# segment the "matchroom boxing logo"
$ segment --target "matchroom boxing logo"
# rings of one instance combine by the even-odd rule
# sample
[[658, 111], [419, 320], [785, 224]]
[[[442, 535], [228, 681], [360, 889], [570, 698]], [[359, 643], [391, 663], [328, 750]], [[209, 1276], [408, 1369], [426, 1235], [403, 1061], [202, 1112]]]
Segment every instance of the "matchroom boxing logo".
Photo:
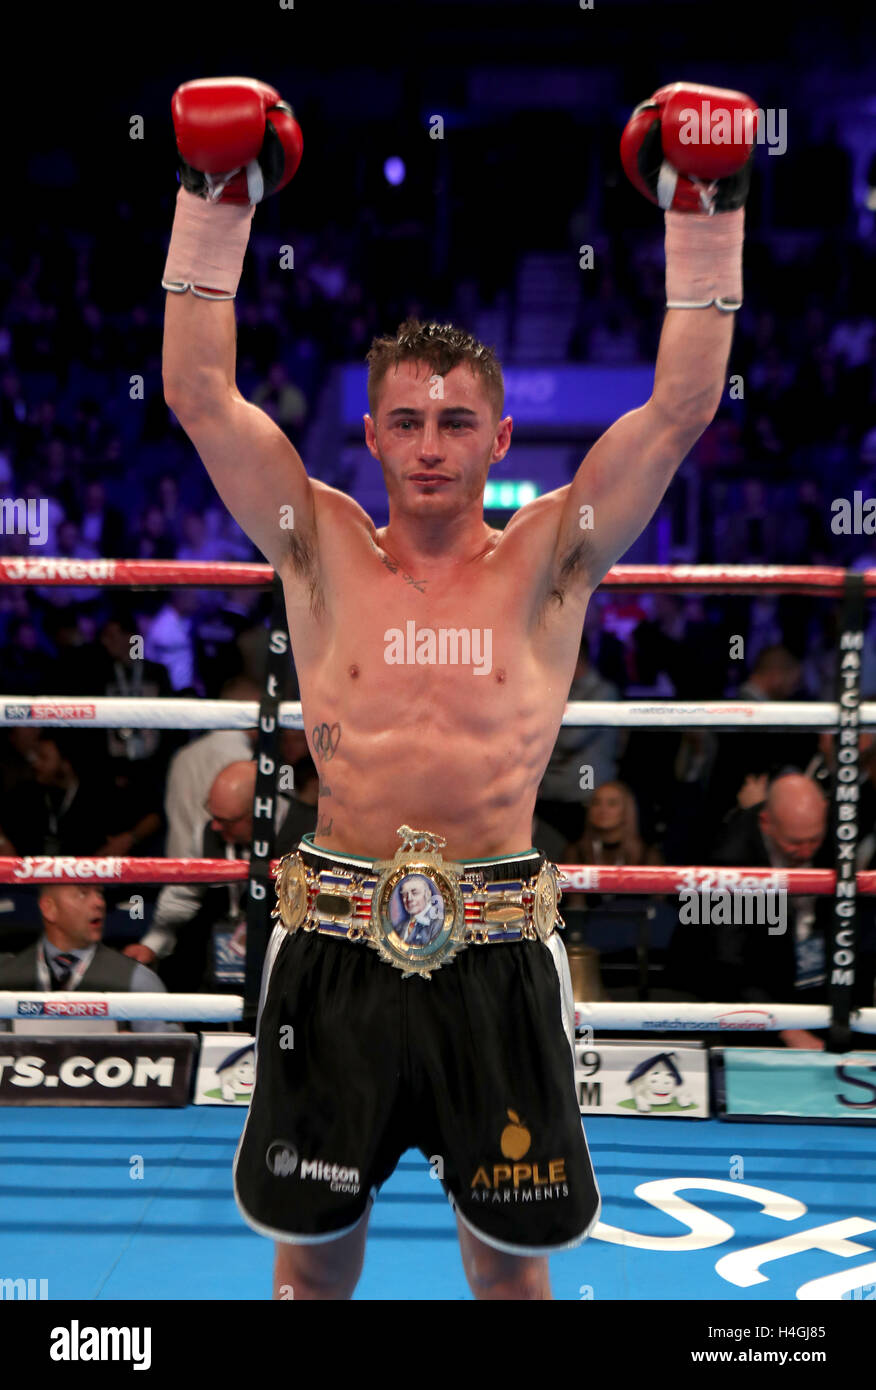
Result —
[[564, 1158], [523, 1162], [532, 1147], [532, 1134], [514, 1110], [508, 1109], [506, 1113], [510, 1121], [501, 1132], [499, 1148], [503, 1156], [512, 1162], [485, 1164], [478, 1167], [470, 1183], [470, 1195], [472, 1203], [487, 1204], [507, 1204], [562, 1199], [569, 1195]]

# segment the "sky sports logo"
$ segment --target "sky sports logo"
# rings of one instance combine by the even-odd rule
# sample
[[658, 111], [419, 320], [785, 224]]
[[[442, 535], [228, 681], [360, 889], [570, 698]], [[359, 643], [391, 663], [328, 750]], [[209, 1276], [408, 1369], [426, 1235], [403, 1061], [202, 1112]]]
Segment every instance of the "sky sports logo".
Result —
[[39, 1017], [57, 1018], [68, 1017], [77, 1017], [88, 1018], [109, 1016], [109, 1006], [105, 1000], [83, 1001], [41, 1001], [19, 1000], [17, 1007], [17, 1016], [30, 1018]]
[[68, 703], [52, 702], [48, 703], [29, 704], [23, 703], [8, 704], [4, 706], [4, 719], [8, 722], [16, 722], [33, 720], [94, 720], [96, 711], [95, 705], [91, 703], [73, 702]]

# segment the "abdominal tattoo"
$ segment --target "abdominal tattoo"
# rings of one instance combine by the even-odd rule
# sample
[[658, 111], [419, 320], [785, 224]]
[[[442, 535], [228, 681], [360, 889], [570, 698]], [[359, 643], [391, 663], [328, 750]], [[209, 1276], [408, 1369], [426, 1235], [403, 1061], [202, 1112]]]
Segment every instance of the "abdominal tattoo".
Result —
[[418, 581], [408, 574], [401, 571], [399, 565], [377, 546], [373, 539], [369, 537], [372, 547], [380, 560], [392, 574], [400, 574], [404, 581], [422, 593], [426, 592], [426, 585], [425, 581]]
[[[314, 726], [311, 733], [311, 741], [314, 757], [322, 765], [317, 769], [320, 775], [319, 800], [332, 796], [331, 788], [322, 781], [322, 767], [335, 756], [341, 737], [341, 726], [339, 721], [329, 725], [326, 721]], [[331, 836], [333, 820], [324, 816], [319, 817], [316, 833], [322, 836]]]
[[341, 725], [337, 722], [331, 725], [324, 722], [313, 727], [311, 738], [312, 745], [315, 757], [328, 761], [335, 755], [341, 738]]

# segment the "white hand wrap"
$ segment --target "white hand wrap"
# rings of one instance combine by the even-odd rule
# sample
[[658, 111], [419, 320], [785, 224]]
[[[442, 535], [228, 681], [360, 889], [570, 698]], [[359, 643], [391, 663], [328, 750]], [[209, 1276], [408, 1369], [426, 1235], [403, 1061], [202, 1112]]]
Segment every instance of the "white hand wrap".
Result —
[[190, 193], [181, 186], [178, 192], [170, 244], [161, 287], [176, 294], [190, 289], [196, 296], [211, 299], [232, 299], [236, 296], [249, 237], [255, 205], [210, 202]]
[[744, 207], [734, 211], [712, 215], [667, 210], [665, 214], [666, 308], [705, 308], [713, 304], [722, 312], [735, 312], [742, 305], [742, 249], [744, 237]]

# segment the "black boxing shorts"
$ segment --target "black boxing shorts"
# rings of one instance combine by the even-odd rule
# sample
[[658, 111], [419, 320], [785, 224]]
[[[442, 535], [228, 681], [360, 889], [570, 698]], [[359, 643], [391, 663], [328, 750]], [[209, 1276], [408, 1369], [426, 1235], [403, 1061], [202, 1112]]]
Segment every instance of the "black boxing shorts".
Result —
[[356, 1226], [407, 1149], [418, 1147], [439, 1179], [456, 1213], [474, 1235], [500, 1250], [521, 1255], [548, 1254], [580, 1244], [599, 1216], [600, 1199], [577, 1102], [573, 1053], [574, 1005], [564, 949], [556, 932], [549, 941], [527, 940], [468, 947], [429, 978], [405, 977], [365, 944], [303, 931], [290, 934], [279, 924], [273, 932], [266, 959], [257, 1034], [255, 1086], [234, 1163], [234, 1195], [245, 1221], [258, 1232], [283, 1243], [319, 1243], [339, 1237]]

